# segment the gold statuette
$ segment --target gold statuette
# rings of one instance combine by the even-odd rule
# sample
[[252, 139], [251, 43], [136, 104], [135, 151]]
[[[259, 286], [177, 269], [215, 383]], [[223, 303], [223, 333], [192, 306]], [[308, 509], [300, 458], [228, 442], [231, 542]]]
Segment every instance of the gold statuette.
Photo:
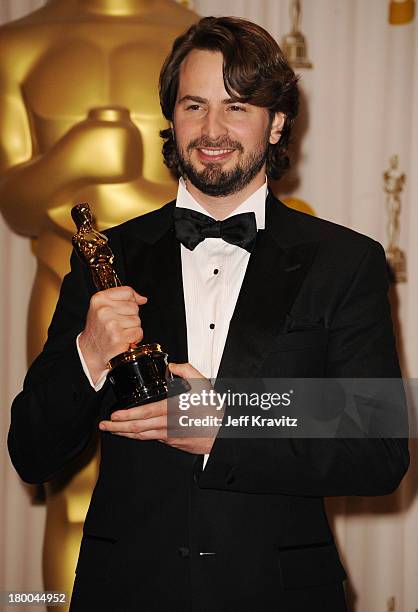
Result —
[[[108, 363], [110, 371], [108, 377], [113, 387], [116, 396], [117, 402], [113, 409], [127, 408], [165, 399], [169, 395], [189, 390], [189, 385], [180, 379], [174, 379], [168, 367], [168, 354], [162, 351], [160, 344], [156, 343], [149, 344], [134, 344], [126, 351], [113, 357]], [[82, 203], [72, 207], [71, 214], [77, 228], [77, 232], [72, 239], [74, 249], [90, 270], [96, 287], [99, 291], [119, 286], [121, 283], [116, 272], [113, 267], [114, 255], [109, 246], [107, 237], [103, 234], [94, 229], [92, 214], [88, 203]]]
[[106, 236], [94, 229], [92, 214], [88, 203], [83, 203], [75, 206], [71, 209], [71, 214], [77, 228], [77, 232], [72, 239], [73, 246], [79, 256], [88, 266], [92, 274], [94, 284], [99, 291], [122, 285], [113, 267], [114, 256], [108, 245], [108, 240]]
[[400, 173], [398, 169], [399, 160], [396, 154], [389, 159], [390, 168], [383, 174], [384, 180], [384, 189], [386, 194], [386, 207], [388, 218], [387, 226], [388, 244], [386, 251], [387, 258], [393, 277], [393, 282], [406, 282], [407, 278], [406, 269], [406, 260], [404, 252], [399, 247], [401, 201], [400, 197], [406, 178], [404, 173]]
[[282, 47], [283, 45], [283, 51], [290, 64], [294, 68], [307, 68], [309, 69], [313, 67], [312, 63], [309, 61], [307, 51], [307, 45], [305, 37], [300, 31], [301, 13], [301, 5], [300, 0], [290, 0], [290, 14], [292, 25], [292, 31], [284, 37]]

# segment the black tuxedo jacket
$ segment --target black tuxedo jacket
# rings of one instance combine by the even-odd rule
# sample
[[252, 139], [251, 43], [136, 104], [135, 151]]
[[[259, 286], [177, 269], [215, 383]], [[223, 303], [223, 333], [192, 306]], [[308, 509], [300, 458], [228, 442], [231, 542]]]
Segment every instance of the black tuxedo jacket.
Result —
[[[409, 465], [406, 439], [216, 439], [206, 466], [202, 472], [202, 458], [154, 441], [138, 441], [101, 432], [101, 465], [84, 528], [71, 608], [74, 612], [98, 609], [105, 611], [253, 612], [262, 610], [339, 612], [345, 610], [342, 584], [345, 576], [324, 511], [323, 497], [339, 495], [382, 495], [395, 490]], [[346, 228], [296, 212], [269, 195], [266, 204], [266, 230], [259, 231], [230, 325], [218, 377], [400, 377], [387, 296], [388, 284], [384, 251], [378, 243]], [[88, 272], [73, 255], [71, 272], [65, 277], [45, 348], [30, 368], [23, 389], [14, 401], [8, 443], [13, 464], [25, 482], [45, 482], [81, 453], [97, 426], [97, 420], [107, 416], [115, 398], [108, 382], [97, 394], [86, 381], [76, 349], [76, 336], [83, 329], [93, 286]], [[174, 201], [160, 209], [107, 231], [121, 280], [150, 299], [141, 310], [145, 342], [159, 341], [175, 362], [187, 362], [187, 343], [179, 242], [175, 239], [172, 216]]]

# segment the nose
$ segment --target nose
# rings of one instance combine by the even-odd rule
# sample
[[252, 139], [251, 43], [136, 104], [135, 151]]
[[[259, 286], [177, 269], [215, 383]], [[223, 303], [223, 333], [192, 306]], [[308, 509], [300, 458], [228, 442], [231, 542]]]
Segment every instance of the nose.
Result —
[[223, 109], [210, 108], [206, 114], [202, 128], [202, 134], [211, 140], [215, 141], [221, 138], [227, 134], [227, 127], [225, 122], [224, 117]]

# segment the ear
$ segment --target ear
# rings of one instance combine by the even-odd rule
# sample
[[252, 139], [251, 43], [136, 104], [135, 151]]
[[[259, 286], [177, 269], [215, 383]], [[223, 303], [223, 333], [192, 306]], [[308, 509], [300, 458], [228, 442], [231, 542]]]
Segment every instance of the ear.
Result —
[[280, 112], [276, 112], [274, 116], [270, 131], [270, 135], [269, 140], [270, 144], [277, 144], [280, 138], [286, 117], [286, 115]]

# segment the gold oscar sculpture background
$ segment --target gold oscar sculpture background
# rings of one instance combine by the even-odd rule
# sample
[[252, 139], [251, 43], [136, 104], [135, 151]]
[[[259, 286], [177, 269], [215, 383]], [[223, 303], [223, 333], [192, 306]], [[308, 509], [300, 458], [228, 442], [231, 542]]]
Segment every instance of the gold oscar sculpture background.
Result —
[[[0, 200], [3, 214], [12, 230], [32, 238], [37, 262], [37, 269], [31, 298], [28, 324], [28, 354], [30, 362], [41, 351], [63, 277], [68, 270], [74, 228], [70, 212], [75, 202], [91, 201], [98, 228], [102, 230], [160, 206], [175, 196], [177, 186], [162, 163], [160, 130], [166, 127], [160, 110], [157, 87], [159, 71], [175, 37], [198, 18], [195, 14], [171, 0], [50, 0], [46, 6], [22, 19], [0, 27], [0, 88], [5, 94], [0, 97]], [[84, 519], [97, 475], [98, 457], [95, 441], [76, 465], [46, 485], [47, 515], [44, 549], [44, 567], [45, 589], [71, 592]]]
[[[63, 277], [68, 272], [73, 228], [70, 211], [74, 204], [84, 201], [91, 203], [99, 231], [157, 208], [175, 197], [177, 185], [162, 162], [160, 130], [166, 127], [159, 105], [157, 87], [159, 71], [175, 37], [197, 20], [198, 16], [172, 0], [49, 0], [44, 7], [17, 21], [0, 27], [0, 145], [0, 204], [3, 215], [13, 230], [32, 239], [37, 268], [29, 309], [27, 342], [29, 363], [42, 350]], [[45, 485], [47, 510], [43, 563], [45, 590], [71, 592], [84, 519], [97, 476], [99, 453], [96, 437], [74, 465]], [[288, 205], [312, 212], [305, 202], [288, 199]]]

